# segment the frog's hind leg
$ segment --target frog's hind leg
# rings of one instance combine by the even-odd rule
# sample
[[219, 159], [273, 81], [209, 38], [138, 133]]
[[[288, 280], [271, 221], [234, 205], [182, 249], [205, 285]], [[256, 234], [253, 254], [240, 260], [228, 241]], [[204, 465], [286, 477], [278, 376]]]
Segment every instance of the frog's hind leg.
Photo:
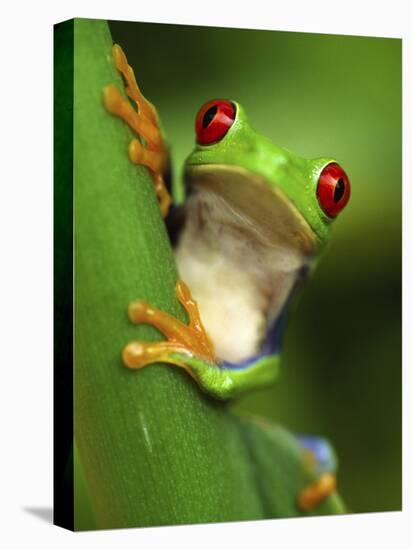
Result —
[[307, 467], [316, 473], [318, 477], [315, 481], [304, 488], [298, 495], [297, 502], [300, 509], [308, 513], [317, 506], [330, 495], [335, 492], [337, 487], [336, 478], [337, 461], [336, 456], [332, 447], [326, 439], [318, 437], [306, 436], [298, 436], [297, 438], [304, 455], [304, 461]]
[[[126, 87], [126, 92], [131, 101], [127, 100], [114, 84], [110, 84], [103, 89], [103, 99], [106, 109], [126, 122], [139, 139], [133, 139], [129, 146], [129, 158], [133, 163], [145, 166], [150, 170], [154, 187], [159, 200], [162, 214], [165, 218], [171, 204], [171, 198], [167, 189], [164, 179], [168, 163], [168, 156], [167, 147], [163, 138], [157, 113], [155, 108], [142, 94], [137, 84], [133, 69], [128, 63], [125, 54], [119, 45], [115, 44], [112, 51], [116, 68], [123, 77]], [[132, 102], [136, 105], [136, 109], [132, 107]]]
[[303, 511], [309, 512], [321, 503], [326, 498], [336, 491], [336, 476], [329, 472], [323, 472], [316, 481], [304, 488], [298, 496], [298, 506]]

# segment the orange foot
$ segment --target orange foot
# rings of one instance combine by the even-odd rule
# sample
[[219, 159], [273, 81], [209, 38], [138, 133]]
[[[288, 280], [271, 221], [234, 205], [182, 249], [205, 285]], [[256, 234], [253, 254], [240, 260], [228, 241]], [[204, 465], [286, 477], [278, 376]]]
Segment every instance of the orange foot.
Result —
[[137, 369], [156, 362], [165, 362], [177, 365], [185, 369], [193, 376], [195, 376], [188, 366], [186, 358], [197, 357], [209, 363], [215, 363], [214, 347], [201, 321], [197, 305], [193, 299], [189, 289], [183, 281], [178, 281], [176, 285], [176, 293], [178, 299], [185, 309], [189, 317], [189, 325], [186, 325], [171, 315], [160, 310], [143, 301], [132, 302], [129, 306], [128, 311], [130, 320], [134, 323], [147, 323], [157, 328], [167, 337], [166, 341], [151, 343], [147, 343], [136, 341], [131, 342], [124, 348], [122, 356], [125, 365], [132, 369]]
[[314, 482], [305, 488], [298, 496], [298, 506], [304, 511], [309, 512], [319, 504], [327, 497], [336, 490], [336, 476], [328, 472], [326, 472], [320, 475], [319, 479]]
[[[115, 44], [112, 51], [116, 68], [121, 74], [126, 84], [126, 92], [131, 101], [135, 104], [136, 108], [121, 94], [119, 89], [113, 84], [106, 86], [103, 91], [103, 98], [105, 106], [108, 111], [124, 120], [139, 138], [132, 140], [129, 146], [129, 158], [133, 163], [144, 165], [150, 170], [154, 187], [160, 203], [160, 207], [163, 217], [166, 216], [172, 202], [164, 181], [164, 174], [167, 167], [168, 157], [167, 148], [161, 132], [157, 113], [155, 108], [142, 94], [137, 84], [133, 70], [120, 46]], [[141, 143], [142, 138], [145, 144]]]

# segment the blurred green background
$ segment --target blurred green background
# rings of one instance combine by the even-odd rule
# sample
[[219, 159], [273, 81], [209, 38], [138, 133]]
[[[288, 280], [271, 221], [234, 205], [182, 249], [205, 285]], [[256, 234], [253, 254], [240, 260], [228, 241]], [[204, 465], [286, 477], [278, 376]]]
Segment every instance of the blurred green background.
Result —
[[113, 39], [123, 46], [144, 94], [156, 105], [171, 146], [174, 176], [180, 178], [184, 160], [194, 146], [194, 117], [202, 102], [215, 97], [234, 98], [243, 104], [255, 129], [271, 138], [274, 142], [307, 158], [329, 156], [336, 158], [348, 173], [352, 186], [351, 202], [335, 224], [331, 244], [318, 269], [294, 304], [285, 333], [281, 379], [272, 388], [249, 395], [234, 405], [237, 411], [263, 415], [299, 433], [326, 435], [333, 443], [340, 459], [338, 480], [340, 491], [351, 511], [358, 512], [397, 510], [401, 508], [401, 137], [401, 39], [391, 39], [121, 22], [109, 22]]

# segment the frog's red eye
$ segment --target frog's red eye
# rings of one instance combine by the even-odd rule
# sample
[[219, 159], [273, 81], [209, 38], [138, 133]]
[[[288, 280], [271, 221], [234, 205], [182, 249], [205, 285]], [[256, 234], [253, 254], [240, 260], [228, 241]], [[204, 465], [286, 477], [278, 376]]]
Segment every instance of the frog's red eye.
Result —
[[231, 102], [224, 99], [218, 99], [207, 102], [203, 105], [198, 112], [196, 118], [196, 128], [197, 142], [202, 145], [207, 145], [221, 140], [226, 134], [234, 122], [236, 115], [236, 106]]
[[317, 197], [321, 207], [326, 214], [330, 217], [335, 217], [341, 212], [348, 202], [350, 197], [350, 182], [344, 170], [336, 163], [329, 163], [322, 171], [318, 179], [317, 192]]

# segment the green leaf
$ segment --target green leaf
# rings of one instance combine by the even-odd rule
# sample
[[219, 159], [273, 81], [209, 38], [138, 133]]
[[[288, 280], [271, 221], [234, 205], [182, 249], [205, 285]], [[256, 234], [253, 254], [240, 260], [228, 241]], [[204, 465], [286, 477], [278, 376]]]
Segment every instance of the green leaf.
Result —
[[[255, 519], [282, 516], [282, 502], [278, 500], [273, 507], [262, 487], [272, 461], [275, 469], [277, 462], [277, 445], [267, 444], [267, 438], [229, 412], [227, 404], [216, 401], [203, 394], [190, 377], [179, 369], [163, 365], [155, 365], [137, 372], [126, 369], [121, 362], [121, 350], [132, 339], [154, 340], [162, 337], [152, 327], [131, 325], [126, 316], [129, 301], [142, 298], [184, 320], [185, 315], [175, 297], [176, 270], [172, 252], [149, 175], [145, 168], [132, 165], [126, 151], [133, 135], [123, 122], [107, 113], [102, 102], [102, 88], [111, 82], [122, 88], [122, 82], [113, 65], [111, 53], [111, 38], [106, 21], [76, 19], [74, 23], [75, 49], [74, 78], [74, 132], [75, 286], [75, 437], [78, 454], [75, 452], [76, 528], [94, 528], [93, 516], [97, 528], [110, 528]], [[276, 481], [284, 487], [273, 486], [273, 491], [288, 495], [287, 512], [296, 496], [296, 483], [278, 476]], [[86, 494], [92, 510], [86, 513], [86, 521], [79, 510], [87, 509]], [[263, 448], [273, 453], [262, 461]]]

